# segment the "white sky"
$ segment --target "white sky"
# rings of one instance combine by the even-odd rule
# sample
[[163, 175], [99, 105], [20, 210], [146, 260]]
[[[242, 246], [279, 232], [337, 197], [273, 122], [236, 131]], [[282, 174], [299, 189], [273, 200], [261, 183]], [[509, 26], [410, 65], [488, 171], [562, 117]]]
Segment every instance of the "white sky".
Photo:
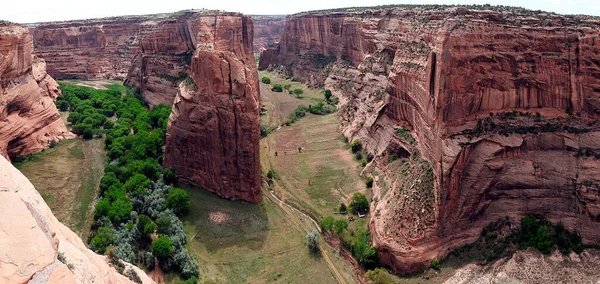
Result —
[[252, 1], [236, 0], [98, 0], [91, 1], [86, 0], [0, 0], [0, 20], [6, 20], [19, 23], [25, 23], [93, 18], [124, 15], [136, 15], [156, 13], [173, 12], [186, 9], [213, 9], [240, 12], [247, 14], [291, 14], [304, 11], [357, 6], [370, 6], [388, 4], [484, 4], [518, 6], [530, 9], [550, 11], [565, 14], [583, 14], [600, 16], [600, 0], [407, 0], [286, 0], [282, 1], [270, 0], [256, 0]]

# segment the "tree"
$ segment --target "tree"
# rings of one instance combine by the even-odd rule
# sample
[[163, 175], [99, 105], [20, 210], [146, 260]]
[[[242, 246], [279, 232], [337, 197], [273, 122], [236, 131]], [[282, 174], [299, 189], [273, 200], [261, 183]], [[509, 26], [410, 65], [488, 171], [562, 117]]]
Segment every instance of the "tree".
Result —
[[321, 224], [320, 224], [322, 229], [327, 231], [331, 231], [333, 227], [335, 220], [333, 217], [334, 216], [327, 216], [321, 220]]
[[272, 91], [277, 92], [282, 92], [283, 90], [283, 89], [282, 85], [278, 84], [276, 84], [272, 87]]
[[336, 235], [340, 235], [343, 231], [343, 230], [347, 229], [348, 225], [347, 221], [343, 220], [336, 220], [333, 225], [333, 231], [334, 231]]
[[347, 212], [347, 206], [343, 203], [342, 202], [339, 208], [339, 212], [342, 214], [346, 214]]
[[85, 128], [83, 131], [83, 139], [88, 140], [93, 138], [93, 134], [94, 134], [92, 129], [90, 128]]
[[177, 183], [177, 177], [176, 177], [173, 169], [169, 168], [165, 168], [163, 171], [163, 178], [165, 183], [168, 184], [173, 185]]
[[282, 87], [286, 90], [289, 90], [291, 88], [291, 84], [286, 84]]
[[369, 280], [372, 281], [368, 283], [377, 284], [391, 284], [395, 283], [394, 278], [383, 268], [375, 268], [374, 270], [370, 270], [365, 273], [365, 277]]
[[90, 244], [91, 248], [95, 251], [103, 255], [106, 250], [106, 247], [113, 243], [114, 239], [114, 236], [113, 231], [110, 227], [104, 226], [98, 229], [94, 237], [91, 239]]
[[351, 143], [351, 149], [354, 154], [362, 149], [362, 146], [360, 140], [356, 139]]
[[114, 126], [114, 122], [110, 120], [106, 120], [103, 125], [103, 128], [107, 130], [110, 129], [112, 129]]
[[150, 185], [150, 179], [144, 175], [142, 174], [137, 173], [127, 180], [123, 186], [124, 190], [129, 193], [135, 195], [140, 195], [144, 194], [147, 190], [146, 188]]
[[550, 254], [552, 248], [554, 244], [553, 237], [551, 236], [547, 226], [543, 225], [538, 228], [535, 240], [536, 248], [541, 252], [544, 254]]
[[170, 231], [171, 223], [171, 219], [167, 216], [162, 216], [155, 220], [155, 222], [158, 228], [157, 227], [157, 232], [160, 234], [168, 234]]
[[352, 198], [351, 202], [349, 206], [353, 212], [363, 213], [368, 211], [369, 209], [369, 203], [365, 195], [364, 195], [360, 193], [355, 193]]
[[438, 259], [433, 259], [430, 266], [432, 269], [439, 270], [440, 266], [440, 263]]
[[152, 242], [152, 254], [157, 257], [162, 258], [166, 258], [170, 256], [174, 253], [175, 249], [173, 246], [173, 241], [167, 236], [161, 236]]
[[179, 215], [181, 214], [185, 214], [189, 211], [190, 205], [190, 199], [188, 194], [185, 190], [176, 188], [169, 189], [166, 203], [168, 208], [171, 208], [175, 214]]
[[271, 79], [267, 77], [262, 77], [261, 82], [265, 84], [271, 84]]
[[309, 249], [313, 252], [318, 252], [319, 250], [319, 244], [320, 242], [319, 237], [319, 233], [316, 229], [307, 234], [308, 245]]
[[368, 176], [365, 180], [365, 184], [367, 188], [372, 188], [373, 184], [373, 178], [369, 176], [369, 178]]
[[297, 96], [295, 97], [300, 97], [304, 92], [303, 93], [303, 89], [297, 88], [293, 90], [293, 94]]
[[331, 96], [332, 98], [332, 94], [331, 90], [327, 89], [326, 89], [324, 93], [325, 98], [327, 102], [330, 102]]

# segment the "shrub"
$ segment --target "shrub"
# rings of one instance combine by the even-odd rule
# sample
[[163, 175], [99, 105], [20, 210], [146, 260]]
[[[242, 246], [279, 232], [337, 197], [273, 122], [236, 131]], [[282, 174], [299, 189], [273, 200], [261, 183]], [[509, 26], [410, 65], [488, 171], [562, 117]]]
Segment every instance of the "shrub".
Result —
[[283, 88], [282, 85], [278, 84], [275, 84], [272, 88], [271, 90], [275, 92], [283, 92]]
[[343, 203], [342, 202], [339, 208], [339, 212], [342, 214], [346, 214], [347, 212], [347, 206]]
[[163, 178], [165, 183], [168, 184], [173, 185], [177, 183], [177, 179], [174, 173], [174, 170], [170, 168], [164, 168], [162, 174], [163, 172]]
[[94, 134], [93, 130], [90, 128], [85, 128], [82, 133], [83, 139], [88, 140], [92, 139]]
[[174, 253], [175, 250], [173, 246], [173, 241], [167, 236], [161, 236], [152, 242], [152, 254], [157, 257], [162, 258], [166, 258], [170, 256]]
[[365, 277], [371, 281], [368, 283], [377, 284], [393, 284], [395, 283], [394, 279], [390, 274], [389, 272], [382, 268], [375, 268], [374, 270], [370, 270], [365, 273]]
[[351, 149], [354, 154], [362, 149], [362, 146], [360, 140], [356, 139], [351, 143]]
[[365, 184], [367, 188], [372, 188], [373, 184], [373, 178], [369, 176], [369, 178], [368, 176], [365, 180]]
[[127, 192], [134, 195], [141, 195], [145, 193], [150, 183], [150, 179], [144, 175], [140, 174], [135, 174], [135, 175], [128, 179], [123, 186], [123, 189]]
[[440, 263], [438, 259], [433, 259], [430, 266], [432, 269], [439, 270]]
[[276, 172], [272, 169], [270, 169], [267, 173], [267, 178], [272, 179], [273, 179], [277, 176]]
[[330, 102], [331, 96], [332, 98], [332, 94], [331, 90], [327, 89], [326, 89], [324, 93], [324, 96], [327, 102]]
[[147, 251], [144, 255], [143, 257], [145, 266], [151, 271], [154, 269], [155, 265], [155, 258], [151, 251]]
[[112, 129], [114, 126], [114, 122], [110, 120], [106, 120], [103, 125], [103, 128], [107, 130], [110, 129]]
[[172, 209], [174, 213], [178, 215], [182, 214], [186, 214], [189, 210], [190, 206], [190, 199], [188, 194], [185, 190], [177, 188], [171, 188], [168, 192], [167, 200], [166, 204], [168, 208]]
[[311, 252], [318, 252], [319, 250], [319, 246], [320, 242], [319, 237], [319, 233], [316, 229], [307, 234], [308, 246]]
[[286, 90], [290, 90], [291, 86], [291, 84], [286, 84], [282, 86], [284, 87], [283, 88]]
[[261, 82], [265, 84], [271, 84], [271, 79], [268, 77], [262, 77]]
[[355, 193], [352, 198], [351, 202], [349, 206], [353, 212], [357, 213], [363, 213], [368, 211], [369, 209], [369, 203], [365, 195], [364, 195], [360, 193]]
[[171, 218], [167, 216], [162, 216], [155, 220], [155, 222], [158, 227], [158, 228], [157, 232], [160, 234], [169, 234], [171, 225]]

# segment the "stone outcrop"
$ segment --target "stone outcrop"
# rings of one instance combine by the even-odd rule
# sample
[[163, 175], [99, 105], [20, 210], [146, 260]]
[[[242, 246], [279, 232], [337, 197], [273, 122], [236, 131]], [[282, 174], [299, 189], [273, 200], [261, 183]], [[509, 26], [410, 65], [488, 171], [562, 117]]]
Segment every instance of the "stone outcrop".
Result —
[[51, 143], [57, 142], [65, 138], [74, 136], [67, 129], [53, 101], [60, 93], [60, 89], [57, 83], [46, 72], [46, 65], [44, 60], [34, 57], [32, 53], [31, 37], [27, 28], [12, 24], [5, 24], [0, 27], [0, 155], [8, 158], [31, 154], [49, 147]]
[[255, 203], [259, 201], [261, 195], [259, 153], [259, 100], [258, 77], [252, 49], [253, 29], [252, 20], [248, 17], [233, 13], [224, 13], [216, 15], [200, 17], [190, 24], [192, 40], [197, 48], [191, 60], [190, 77], [180, 84], [168, 125], [164, 163], [166, 167], [173, 168], [177, 176], [184, 181], [204, 188], [227, 198], [240, 199]]
[[[4, 158], [0, 156], [0, 211], [3, 216], [0, 220], [0, 251], [0, 283], [7, 283], [53, 283], [133, 283], [133, 281], [122, 275], [109, 265], [107, 257], [98, 255], [89, 250], [77, 235], [57, 220], [40, 195], [26, 178]], [[151, 279], [137, 267], [125, 263], [125, 273], [132, 271], [139, 276], [143, 283], [154, 283]]]
[[343, 134], [351, 139], [360, 139], [367, 150], [377, 156], [363, 173], [375, 176], [370, 229], [381, 260], [399, 273], [412, 273], [428, 266], [432, 259], [445, 257], [451, 250], [475, 241], [486, 224], [506, 215], [516, 224], [526, 214], [537, 214], [580, 233], [585, 244], [600, 243], [600, 160], [599, 127], [597, 120], [600, 109], [600, 20], [582, 16], [562, 16], [513, 8], [484, 7], [477, 10], [461, 7], [429, 7], [409, 6], [341, 10], [301, 14], [289, 16], [279, 45], [262, 53], [259, 68], [270, 68], [317, 86], [324, 86], [341, 99], [339, 107]]
[[255, 54], [258, 55], [263, 51], [270, 48], [274, 48], [279, 41], [284, 27], [286, 16], [282, 15], [253, 15], [251, 17], [254, 23], [254, 38], [253, 49]]

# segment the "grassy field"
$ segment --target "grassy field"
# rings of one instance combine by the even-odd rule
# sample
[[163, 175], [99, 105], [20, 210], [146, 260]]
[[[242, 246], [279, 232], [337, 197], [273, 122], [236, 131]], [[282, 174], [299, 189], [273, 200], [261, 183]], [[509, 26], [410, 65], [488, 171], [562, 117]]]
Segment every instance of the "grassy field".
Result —
[[[306, 244], [306, 228], [315, 228], [308, 218], [294, 218], [267, 194], [259, 204], [255, 205], [226, 200], [201, 189], [184, 187], [190, 194], [192, 207], [188, 216], [183, 219], [184, 225], [189, 242], [188, 247], [200, 264], [202, 279], [212, 279], [222, 283], [336, 283], [334, 276], [328, 268], [323, 257], [310, 253]], [[340, 257], [328, 250], [328, 254], [348, 283], [355, 283], [356, 281], [349, 265]], [[176, 283], [178, 279], [173, 279], [173, 274], [166, 277], [167, 282]]]
[[61, 142], [55, 147], [33, 155], [26, 161], [15, 165], [32, 183], [42, 196], [57, 218], [75, 232], [85, 241], [88, 237], [93, 215], [93, 202], [104, 170], [105, 158], [104, 143], [103, 139], [95, 139], [87, 141], [79, 139], [72, 139]]

